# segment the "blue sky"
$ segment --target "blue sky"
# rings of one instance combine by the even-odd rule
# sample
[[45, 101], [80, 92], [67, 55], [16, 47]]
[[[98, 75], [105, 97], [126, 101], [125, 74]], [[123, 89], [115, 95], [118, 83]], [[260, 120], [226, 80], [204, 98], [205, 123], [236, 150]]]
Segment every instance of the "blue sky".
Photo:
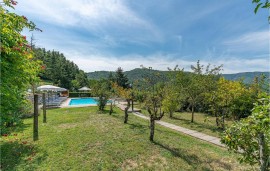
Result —
[[[47, 49], [60, 51], [70, 60], [74, 61], [80, 68], [87, 72], [105, 70], [115, 71], [119, 66], [126, 70], [138, 68], [142, 65], [156, 69], [165, 70], [169, 67], [173, 68], [176, 64], [188, 71], [191, 65], [200, 60], [202, 64], [223, 65], [223, 73], [234, 73], [248, 71], [269, 71], [269, 36], [268, 11], [264, 9], [259, 11], [257, 15], [254, 14], [255, 5], [250, 2], [253, 0], [228, 0], [224, 1], [210, 0], [199, 0], [195, 1], [185, 0], [84, 0], [73, 1], [69, 0], [47, 0], [42, 1], [30, 0], [25, 1], [19, 0], [15, 11], [36, 23], [43, 33], [33, 32], [36, 45]], [[25, 30], [24, 34], [30, 37], [31, 33]]]

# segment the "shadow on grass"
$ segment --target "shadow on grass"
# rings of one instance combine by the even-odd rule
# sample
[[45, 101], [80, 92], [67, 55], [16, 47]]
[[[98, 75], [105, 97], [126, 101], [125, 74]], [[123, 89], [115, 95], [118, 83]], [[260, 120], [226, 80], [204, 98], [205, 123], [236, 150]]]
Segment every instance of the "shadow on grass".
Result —
[[221, 133], [224, 131], [216, 126], [206, 124], [202, 123], [199, 123], [195, 121], [192, 124], [190, 120], [185, 119], [173, 116], [174, 117], [168, 118], [172, 120], [177, 120], [181, 121], [185, 124], [193, 125], [200, 130], [197, 131], [200, 131], [206, 129], [211, 130], [211, 132], [216, 133], [222, 134]]
[[137, 124], [130, 123], [126, 123], [128, 124], [130, 129], [133, 129], [137, 131], [142, 134], [143, 133], [149, 132], [149, 127], [145, 125], [143, 125], [136, 123]]
[[2, 133], [5, 132], [3, 133], [11, 134], [13, 132], [18, 132], [16, 133], [22, 132], [32, 126], [31, 124], [27, 124], [21, 123], [21, 124], [6, 128], [4, 132], [2, 129]]
[[19, 168], [28, 170], [28, 169], [33, 170], [35, 170], [42, 162], [47, 156], [47, 153], [39, 149], [34, 145], [29, 142], [25, 141], [18, 140], [14, 141], [10, 140], [7, 140], [1, 143], [1, 170], [17, 170], [18, 168], [15, 168], [19, 165], [25, 166], [26, 168]]
[[[203, 160], [196, 155], [194, 154], [189, 154], [188, 152], [188, 148], [187, 150], [183, 150], [178, 148], [171, 147], [167, 145], [162, 144], [156, 141], [152, 142], [156, 145], [157, 145], [170, 152], [173, 156], [181, 158], [185, 161], [196, 170], [197, 169], [198, 169], [197, 167], [203, 163], [206, 163], [211, 167], [211, 163], [216, 163], [221, 167], [226, 170], [230, 170], [232, 169], [231, 165], [230, 165], [219, 160], [214, 159], [210, 159], [206, 157], [204, 160]], [[209, 168], [205, 167], [201, 168], [204, 170], [209, 170]], [[215, 168], [211, 168], [213, 169], [215, 169]]]

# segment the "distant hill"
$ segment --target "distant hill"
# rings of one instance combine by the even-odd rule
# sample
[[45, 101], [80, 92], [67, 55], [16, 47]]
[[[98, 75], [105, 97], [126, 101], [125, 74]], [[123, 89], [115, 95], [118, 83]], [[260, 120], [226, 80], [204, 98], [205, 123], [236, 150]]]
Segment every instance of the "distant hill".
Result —
[[[132, 82], [136, 80], [139, 80], [150, 74], [160, 75], [159, 76], [159, 78], [162, 79], [166, 79], [169, 73], [169, 71], [150, 70], [146, 69], [137, 68], [130, 71], [126, 71], [124, 72], [127, 76], [131, 83]], [[243, 79], [245, 83], [251, 83], [253, 80], [255, 76], [259, 76], [262, 74], [266, 75], [267, 78], [270, 78], [270, 72], [242, 72], [244, 73], [227, 74], [223, 74], [224, 78], [230, 80], [238, 80]], [[88, 78], [91, 79], [97, 80], [104, 79], [108, 78], [110, 72], [108, 71], [94, 71], [96, 72], [91, 72], [87, 73]], [[116, 72], [112, 72], [113, 74]]]
[[228, 80], [235, 80], [244, 79], [244, 82], [247, 83], [251, 83], [256, 76], [259, 76], [263, 74], [268, 78], [269, 81], [270, 76], [270, 72], [243, 72], [243, 73], [227, 74], [223, 74], [224, 78]]
[[[167, 77], [168, 71], [166, 71], [150, 70], [146, 69], [137, 68], [130, 71], [125, 71], [124, 74], [127, 75], [128, 78], [130, 82], [132, 82], [136, 80], [140, 80], [146, 77], [147, 76], [152, 74], [156, 76], [158, 75], [158, 78], [161, 79], [167, 79]], [[87, 73], [88, 78], [91, 79], [98, 80], [102, 79], [106, 79], [108, 78], [110, 73], [115, 74], [115, 72], [105, 71], [94, 71], [96, 72], [91, 72]]]

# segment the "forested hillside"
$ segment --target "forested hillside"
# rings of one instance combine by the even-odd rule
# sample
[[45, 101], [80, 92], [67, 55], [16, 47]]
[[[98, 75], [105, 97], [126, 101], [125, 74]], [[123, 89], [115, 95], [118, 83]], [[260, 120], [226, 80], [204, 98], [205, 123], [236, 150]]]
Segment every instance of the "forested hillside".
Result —
[[63, 87], [69, 89], [76, 89], [83, 86], [86, 86], [88, 83], [87, 77], [84, 71], [80, 70], [76, 64], [71, 61], [67, 60], [65, 56], [61, 53], [57, 51], [52, 50], [54, 51], [47, 50], [44, 48], [34, 48], [34, 55], [35, 59], [41, 60], [43, 63], [43, 67], [44, 71], [39, 75], [41, 79], [51, 81], [55, 84], [61, 87]]
[[[166, 80], [169, 73], [169, 71], [164, 71], [152, 70], [136, 68], [137, 69], [132, 69], [134, 70], [124, 72], [127, 76], [130, 81], [130, 82], [134, 82], [135, 80], [139, 80], [150, 74], [156, 75], [160, 75], [158, 79]], [[259, 76], [262, 74], [264, 74], [268, 79], [270, 76], [270, 72], [243, 72], [245, 73], [227, 74], [223, 74], [224, 78], [228, 80], [238, 80], [243, 79], [244, 83], [251, 83], [253, 80], [255, 76]], [[93, 72], [87, 73], [88, 78], [91, 79], [97, 80], [101, 79], [105, 79], [108, 78], [110, 72], [108, 71], [97, 71]], [[116, 72], [112, 72], [113, 74]]]
[[263, 74], [268, 78], [269, 81], [270, 76], [270, 72], [243, 72], [243, 73], [227, 74], [223, 74], [224, 78], [228, 80], [235, 80], [244, 79], [245, 84], [246, 83], [249, 83], [253, 81], [254, 77], [259, 76]]

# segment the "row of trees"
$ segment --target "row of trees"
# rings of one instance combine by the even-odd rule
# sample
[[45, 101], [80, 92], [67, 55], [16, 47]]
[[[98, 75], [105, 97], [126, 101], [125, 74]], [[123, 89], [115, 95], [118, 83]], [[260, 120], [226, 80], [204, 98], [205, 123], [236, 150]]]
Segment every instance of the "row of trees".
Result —
[[[217, 126], [225, 130], [225, 118], [229, 118], [236, 121], [231, 127], [225, 131], [224, 137], [222, 137], [222, 142], [228, 145], [229, 149], [235, 152], [243, 150], [241, 161], [252, 164], [259, 163], [262, 171], [269, 169], [270, 131], [270, 124], [269, 115], [270, 109], [269, 102], [270, 98], [269, 93], [269, 83], [264, 76], [256, 77], [251, 85], [245, 85], [241, 80], [237, 81], [233, 81], [225, 80], [220, 74], [222, 66], [210, 68], [210, 64], [204, 68], [198, 61], [196, 66], [191, 66], [192, 72], [185, 72], [177, 67], [170, 71], [171, 75], [170, 81], [160, 83], [156, 77], [148, 76], [144, 78], [144, 86], [131, 85], [122, 73], [122, 68], [118, 69], [115, 77], [109, 76], [108, 80], [98, 81], [105, 86], [98, 85], [97, 92], [102, 93], [99, 97], [106, 97], [105, 105], [107, 101], [110, 97], [120, 97], [126, 100], [127, 104], [124, 114], [124, 123], [128, 123], [128, 110], [130, 107], [130, 103], [134, 98], [141, 102], [149, 113], [150, 127], [150, 141], [154, 141], [155, 121], [161, 119], [166, 113], [172, 118], [174, 112], [180, 109], [190, 109], [191, 113], [191, 122], [194, 122], [194, 112], [197, 111], [205, 112], [216, 117], [216, 122]], [[149, 72], [151, 72], [151, 68], [148, 68]], [[258, 103], [258, 99], [263, 99]]]
[[[174, 111], [180, 111], [185, 110], [191, 112], [191, 122], [194, 122], [194, 112], [203, 112], [216, 117], [216, 126], [225, 130], [226, 125], [225, 120], [229, 119], [237, 121], [250, 115], [253, 105], [262, 93], [267, 93], [269, 86], [268, 80], [263, 76], [255, 78], [253, 83], [249, 85], [244, 84], [241, 80], [237, 81], [230, 81], [223, 78], [220, 73], [222, 66], [212, 67], [208, 65], [205, 67], [198, 61], [195, 66], [191, 66], [192, 72], [185, 72], [184, 70], [177, 67], [170, 69], [170, 80], [165, 82], [161, 82], [156, 78], [159, 76], [146, 75], [144, 79], [144, 84], [129, 83], [121, 68], [118, 69], [115, 76], [111, 74], [107, 80], [98, 81], [94, 89], [98, 97], [114, 97], [116, 96], [124, 98], [127, 102], [127, 109], [125, 113], [126, 118], [128, 118], [127, 110], [130, 106], [131, 99], [134, 99], [142, 104], [142, 105], [148, 112], [150, 116], [151, 125], [154, 125], [154, 121], [162, 118], [167, 113], [172, 119]], [[151, 73], [152, 68], [144, 68]], [[128, 121], [125, 118], [125, 123]]]

